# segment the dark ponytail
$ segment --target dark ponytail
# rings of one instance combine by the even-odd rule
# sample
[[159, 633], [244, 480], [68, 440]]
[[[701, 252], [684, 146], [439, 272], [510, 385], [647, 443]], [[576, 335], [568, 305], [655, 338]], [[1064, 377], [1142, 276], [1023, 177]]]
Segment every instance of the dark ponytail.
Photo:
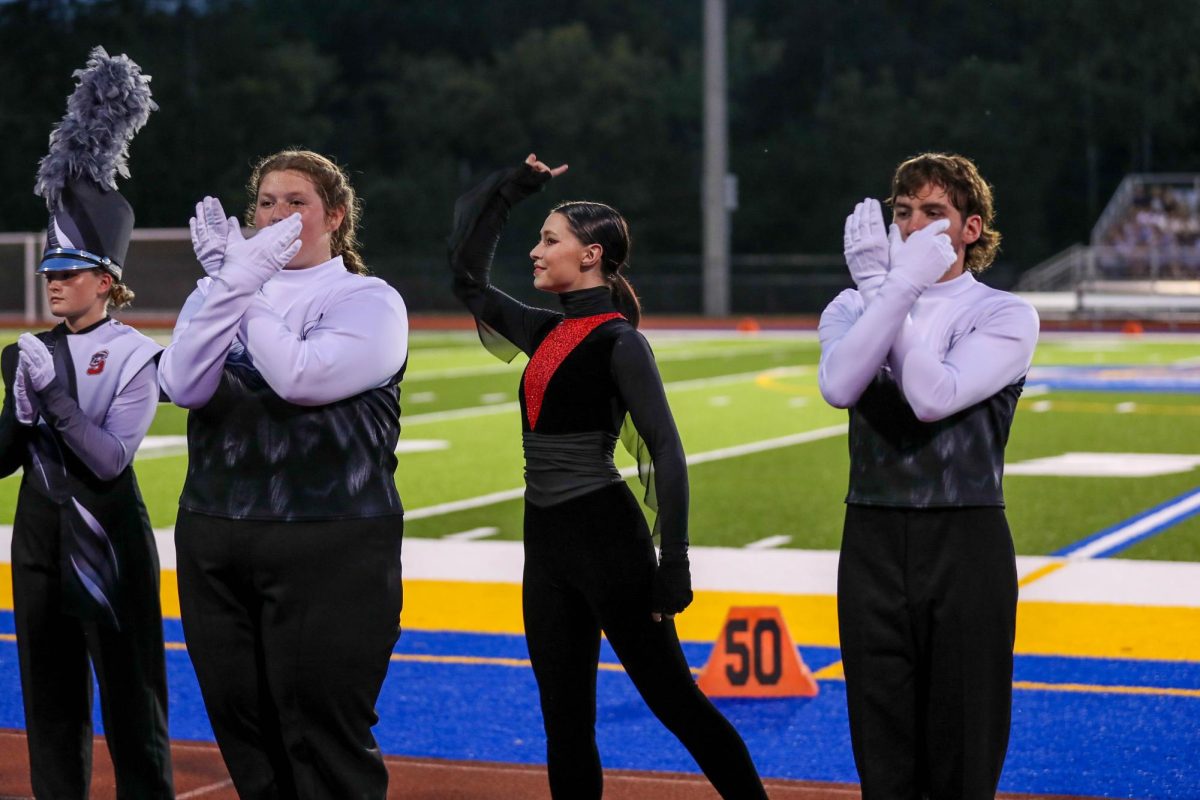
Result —
[[625, 275], [632, 247], [632, 238], [627, 222], [621, 214], [611, 207], [601, 203], [586, 201], [569, 201], [559, 205], [551, 211], [565, 217], [573, 234], [585, 245], [600, 244], [603, 253], [601, 267], [602, 274], [611, 291], [614, 303], [618, 310], [634, 327], [638, 326], [641, 316], [640, 302], [631, 283]]
[[610, 287], [616, 307], [628, 320], [635, 328], [639, 325], [641, 314], [640, 302], [630, 281], [619, 271], [605, 278], [610, 281]]

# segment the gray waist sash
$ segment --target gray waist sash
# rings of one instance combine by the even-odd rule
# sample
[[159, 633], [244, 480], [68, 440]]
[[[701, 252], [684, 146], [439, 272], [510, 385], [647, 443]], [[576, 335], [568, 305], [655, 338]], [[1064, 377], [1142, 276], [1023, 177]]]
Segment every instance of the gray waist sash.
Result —
[[623, 480], [613, 462], [613, 453], [618, 436], [602, 431], [592, 431], [574, 434], [551, 435], [528, 432], [523, 432], [523, 446], [525, 458], [526, 500], [540, 507], [554, 505], [605, 487]]

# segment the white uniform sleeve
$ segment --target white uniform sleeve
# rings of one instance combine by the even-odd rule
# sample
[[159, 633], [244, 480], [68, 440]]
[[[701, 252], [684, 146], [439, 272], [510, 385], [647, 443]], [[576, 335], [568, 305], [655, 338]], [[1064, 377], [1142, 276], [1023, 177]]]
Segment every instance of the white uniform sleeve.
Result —
[[114, 398], [101, 425], [93, 423], [56, 380], [41, 393], [42, 411], [47, 420], [60, 434], [64, 442], [97, 477], [103, 480], [110, 480], [118, 476], [131, 462], [154, 417], [159, 395], [155, 364], [153, 359], [144, 365]]
[[219, 385], [224, 362], [234, 341], [240, 319], [255, 295], [254, 291], [233, 288], [219, 277], [202, 279], [182, 308], [172, 335], [172, 341], [164, 351], [159, 368], [159, 378], [162, 389], [175, 404], [185, 408], [203, 407], [212, 397]]
[[296, 331], [260, 296], [254, 299], [242, 319], [239, 336], [258, 371], [270, 387], [283, 399], [299, 405], [313, 406], [334, 402], [386, 384], [402, 367], [407, 357], [408, 322], [405, 307], [399, 295], [390, 289], [359, 291], [336, 303], [309, 329]]
[[915, 332], [909, 331], [897, 341], [897, 351], [892, 356], [902, 364], [897, 378], [905, 397], [918, 419], [927, 422], [943, 419], [986, 399], [1026, 374], [1030, 366], [1039, 331], [1039, 321], [1036, 311], [1025, 302], [1013, 297], [990, 310], [940, 358]]
[[821, 351], [818, 380], [822, 395], [831, 406], [846, 409], [854, 405], [884, 363], [892, 344], [920, 292], [901, 275], [891, 272], [879, 288], [877, 295], [867, 307], [858, 291], [852, 290], [843, 291], [823, 312], [818, 329]]

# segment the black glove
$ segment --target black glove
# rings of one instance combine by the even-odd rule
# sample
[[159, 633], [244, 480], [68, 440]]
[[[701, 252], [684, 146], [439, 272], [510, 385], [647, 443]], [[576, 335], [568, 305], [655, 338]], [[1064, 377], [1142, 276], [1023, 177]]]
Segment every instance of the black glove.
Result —
[[689, 561], [686, 556], [661, 560], [655, 572], [652, 590], [652, 612], [671, 615], [681, 612], [692, 602], [693, 596], [691, 585]]
[[498, 189], [498, 193], [504, 198], [510, 208], [526, 198], [541, 191], [545, 185], [553, 178], [550, 173], [536, 170], [528, 164], [523, 164], [507, 171]]

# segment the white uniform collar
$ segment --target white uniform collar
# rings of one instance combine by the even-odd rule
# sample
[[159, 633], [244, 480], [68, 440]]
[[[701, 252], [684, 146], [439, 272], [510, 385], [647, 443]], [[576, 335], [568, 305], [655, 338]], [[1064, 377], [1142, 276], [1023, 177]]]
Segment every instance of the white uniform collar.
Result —
[[323, 280], [331, 276], [346, 272], [342, 256], [338, 255], [323, 263], [303, 269], [283, 269], [271, 278], [271, 282], [282, 281], [289, 284], [298, 284], [307, 283], [314, 280]]
[[965, 270], [962, 274], [951, 280], [934, 284], [927, 288], [922, 295], [923, 298], [948, 298], [955, 297], [971, 290], [978, 282], [970, 271]]

